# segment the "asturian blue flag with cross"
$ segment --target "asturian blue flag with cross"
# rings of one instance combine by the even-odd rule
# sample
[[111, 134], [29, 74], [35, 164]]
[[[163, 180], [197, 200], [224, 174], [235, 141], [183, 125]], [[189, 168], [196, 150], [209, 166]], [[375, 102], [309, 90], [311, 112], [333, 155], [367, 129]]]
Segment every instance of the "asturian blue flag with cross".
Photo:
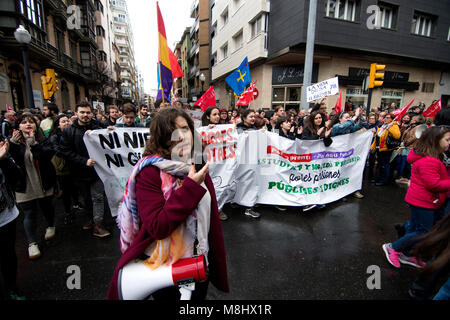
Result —
[[232, 89], [237, 96], [239, 96], [245, 91], [246, 85], [251, 83], [250, 69], [249, 68], [248, 57], [245, 57], [245, 58], [239, 67], [225, 79], [227, 83]]

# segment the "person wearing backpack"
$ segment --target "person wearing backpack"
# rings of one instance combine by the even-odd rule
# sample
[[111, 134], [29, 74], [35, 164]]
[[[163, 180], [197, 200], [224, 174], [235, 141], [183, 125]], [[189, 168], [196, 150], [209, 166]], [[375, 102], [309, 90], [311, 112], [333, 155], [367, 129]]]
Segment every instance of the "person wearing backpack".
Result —
[[396, 115], [390, 113], [385, 116], [383, 125], [377, 129], [371, 148], [371, 153], [376, 153], [378, 161], [377, 168], [377, 172], [375, 182], [375, 186], [384, 186], [390, 183], [390, 163], [392, 152], [400, 146], [401, 142], [401, 132], [397, 122], [394, 120]]
[[[117, 221], [121, 230], [120, 239], [122, 255], [116, 267], [107, 296], [110, 301], [120, 299], [119, 275], [122, 269], [130, 263], [141, 263], [149, 267], [149, 272], [162, 266], [174, 264], [181, 259], [204, 255], [208, 265], [208, 281], [196, 283], [191, 300], [205, 300], [209, 281], [218, 289], [225, 292], [229, 291], [224, 242], [214, 186], [208, 172], [209, 162], [203, 166], [192, 164], [194, 158], [194, 139], [198, 139], [198, 146], [201, 146], [201, 140], [196, 133], [192, 119], [180, 108], [165, 108], [151, 121], [150, 136], [141, 160], [135, 165], [128, 180], [118, 212]], [[154, 299], [177, 300], [181, 297], [177, 286], [170, 286], [151, 293]]]

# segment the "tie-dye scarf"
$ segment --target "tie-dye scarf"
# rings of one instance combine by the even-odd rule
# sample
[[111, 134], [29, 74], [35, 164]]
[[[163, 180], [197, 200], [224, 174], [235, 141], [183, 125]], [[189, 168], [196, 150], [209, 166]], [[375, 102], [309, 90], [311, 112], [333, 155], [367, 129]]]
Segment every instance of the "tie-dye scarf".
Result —
[[[136, 186], [136, 177], [142, 169], [149, 165], [157, 166], [160, 170], [161, 188], [166, 201], [172, 193], [182, 185], [182, 180], [189, 174], [190, 166], [184, 163], [165, 159], [157, 155], [151, 155], [141, 159], [134, 167], [128, 179], [120, 206], [118, 212], [117, 222], [120, 230], [120, 245], [122, 253], [129, 247], [137, 235], [141, 226], [141, 220], [137, 209]], [[195, 211], [193, 215], [189, 216], [185, 223], [181, 224], [170, 236], [165, 239], [156, 241], [150, 246], [151, 255], [145, 262], [150, 268], [154, 269], [165, 263], [173, 263], [177, 261], [186, 254], [186, 250], [190, 248], [196, 235], [197, 223], [200, 229], [207, 231], [197, 233], [201, 235], [209, 231], [209, 214], [206, 218], [204, 215], [197, 218]], [[199, 243], [207, 243], [207, 239], [201, 239], [199, 236]], [[208, 251], [207, 244], [205, 250], [200, 251]], [[210, 212], [210, 206], [207, 211]]]

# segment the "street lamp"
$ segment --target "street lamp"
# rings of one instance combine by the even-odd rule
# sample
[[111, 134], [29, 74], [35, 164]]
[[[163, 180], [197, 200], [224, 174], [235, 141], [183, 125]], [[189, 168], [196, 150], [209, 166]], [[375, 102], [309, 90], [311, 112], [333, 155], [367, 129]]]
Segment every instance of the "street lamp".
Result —
[[200, 74], [199, 78], [201, 82], [202, 88], [202, 95], [204, 91], [204, 88], [205, 76], [202, 72], [202, 74]]
[[31, 108], [35, 108], [31, 80], [29, 64], [28, 48], [28, 44], [29, 44], [31, 40], [31, 36], [27, 30], [22, 26], [24, 25], [19, 25], [19, 26], [14, 33], [15, 38], [21, 45], [22, 52], [23, 56], [24, 70], [26, 81], [27, 103], [28, 105], [25, 107]]

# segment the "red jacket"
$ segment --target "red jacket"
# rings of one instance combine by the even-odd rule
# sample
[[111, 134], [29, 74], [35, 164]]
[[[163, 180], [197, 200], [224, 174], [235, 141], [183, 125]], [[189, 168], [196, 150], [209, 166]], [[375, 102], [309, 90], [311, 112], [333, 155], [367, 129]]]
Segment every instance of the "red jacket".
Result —
[[414, 150], [411, 150], [407, 158], [407, 160], [412, 166], [410, 185], [405, 198], [405, 201], [410, 204], [419, 207], [429, 209], [438, 209], [442, 206], [446, 199], [446, 194], [450, 189], [450, 180], [444, 165], [439, 159], [428, 156], [424, 157], [418, 155], [414, 153]]
[[[195, 209], [206, 192], [203, 187], [188, 177], [183, 181], [182, 186], [171, 194], [170, 198], [166, 202], [161, 189], [161, 181], [159, 169], [153, 166], [149, 166], [142, 169], [136, 179], [136, 188], [137, 204], [142, 224], [141, 228], [136, 238], [130, 246], [123, 254], [116, 267], [106, 299], [114, 300], [118, 299], [117, 279], [119, 270], [129, 262], [139, 257], [154, 240], [160, 240], [169, 236]], [[218, 289], [225, 292], [229, 291], [226, 263], [226, 257], [223, 236], [214, 187], [211, 178], [207, 174], [205, 182], [212, 199], [211, 210], [208, 259], [209, 263], [209, 280]]]

